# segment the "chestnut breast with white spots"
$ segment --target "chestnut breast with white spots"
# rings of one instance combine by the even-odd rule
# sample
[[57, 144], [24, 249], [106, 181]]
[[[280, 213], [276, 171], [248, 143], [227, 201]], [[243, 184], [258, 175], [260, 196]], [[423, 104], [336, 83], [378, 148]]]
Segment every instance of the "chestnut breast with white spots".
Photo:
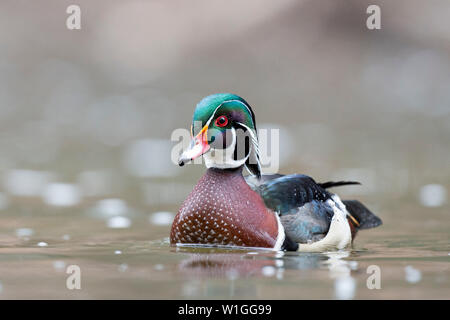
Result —
[[201, 244], [211, 244], [237, 246], [262, 247], [273, 248], [276, 242], [278, 231], [278, 223], [274, 213], [266, 208], [261, 197], [248, 186], [242, 175], [241, 169], [233, 170], [223, 170], [210, 168], [199, 181], [181, 207], [173, 222], [170, 237], [170, 243]]

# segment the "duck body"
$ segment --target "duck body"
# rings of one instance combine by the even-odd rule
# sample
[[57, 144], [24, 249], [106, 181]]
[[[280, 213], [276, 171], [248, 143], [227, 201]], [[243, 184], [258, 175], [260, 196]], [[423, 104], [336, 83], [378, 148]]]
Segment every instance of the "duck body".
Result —
[[170, 236], [171, 243], [217, 244], [218, 245], [273, 248], [280, 247], [280, 241], [284, 240], [280, 234], [280, 221], [272, 210], [266, 207], [263, 200], [258, 193], [251, 189], [242, 175], [242, 168], [224, 170], [212, 168], [208, 169], [184, 202], [174, 220]]
[[[346, 181], [317, 183], [309, 176], [299, 174], [285, 175], [278, 174], [270, 175], [262, 175], [259, 160], [259, 147], [256, 134], [255, 116], [247, 102], [240, 97], [232, 94], [216, 94], [203, 99], [196, 107], [191, 128], [192, 142], [181, 156], [179, 162], [180, 166], [202, 155], [208, 169], [181, 206], [173, 222], [170, 235], [170, 242], [174, 245], [204, 245], [238, 247], [256, 247], [294, 251], [323, 251], [341, 249], [350, 246], [358, 230], [376, 227], [383, 222], [357, 200], [342, 201], [337, 195], [328, 191], [329, 188], [360, 183]], [[245, 166], [250, 175], [245, 177], [241, 174]]]

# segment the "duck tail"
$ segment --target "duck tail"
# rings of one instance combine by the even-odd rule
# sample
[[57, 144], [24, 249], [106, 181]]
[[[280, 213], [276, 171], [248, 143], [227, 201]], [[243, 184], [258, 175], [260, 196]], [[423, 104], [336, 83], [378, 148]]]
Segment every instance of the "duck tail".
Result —
[[356, 230], [363, 229], [367, 229], [374, 228], [382, 224], [382, 220], [374, 214], [365, 206], [360, 202], [356, 200], [345, 200], [341, 202], [343, 202], [347, 210], [352, 218], [356, 219], [357, 223], [354, 224]]
[[319, 186], [325, 189], [341, 186], [348, 185], [361, 185], [361, 183], [356, 181], [335, 181], [337, 182], [331, 181], [327, 181], [329, 182], [319, 183], [318, 184]]

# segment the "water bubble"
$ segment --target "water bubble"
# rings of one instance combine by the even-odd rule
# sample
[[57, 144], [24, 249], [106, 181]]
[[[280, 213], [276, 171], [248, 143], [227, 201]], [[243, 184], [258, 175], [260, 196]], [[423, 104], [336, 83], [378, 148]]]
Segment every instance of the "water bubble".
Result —
[[66, 234], [62, 236], [62, 239], [66, 241], [70, 240], [71, 236], [70, 238], [70, 235]]
[[21, 238], [28, 237], [32, 236], [34, 234], [34, 230], [30, 228], [17, 228], [15, 232], [17, 237]]
[[129, 218], [121, 216], [118, 216], [108, 219], [107, 224], [107, 226], [110, 228], [118, 229], [119, 228], [129, 228], [131, 225], [131, 221]]
[[438, 184], [430, 184], [423, 186], [420, 190], [419, 198], [422, 205], [428, 207], [437, 207], [441, 206], [446, 202], [447, 198], [447, 192], [446, 188], [442, 185]]
[[174, 218], [174, 214], [170, 212], [156, 212], [152, 214], [149, 219], [152, 224], [160, 226], [166, 226], [171, 224]]
[[334, 283], [335, 297], [340, 300], [346, 300], [353, 299], [355, 292], [356, 286], [356, 282], [354, 278], [350, 276], [344, 276], [336, 279]]
[[38, 241], [37, 246], [42, 247], [46, 247], [49, 245], [45, 242], [39, 242]]
[[43, 199], [46, 204], [53, 206], [57, 206], [66, 207], [73, 206], [79, 203], [81, 199], [80, 190], [76, 185], [63, 183], [54, 183], [47, 185], [43, 193]]
[[114, 254], [118, 255], [122, 254], [122, 251], [120, 250], [116, 250], [115, 249]]
[[405, 278], [407, 282], [412, 283], [417, 283], [421, 280], [422, 276], [421, 271], [409, 265], [405, 267]]

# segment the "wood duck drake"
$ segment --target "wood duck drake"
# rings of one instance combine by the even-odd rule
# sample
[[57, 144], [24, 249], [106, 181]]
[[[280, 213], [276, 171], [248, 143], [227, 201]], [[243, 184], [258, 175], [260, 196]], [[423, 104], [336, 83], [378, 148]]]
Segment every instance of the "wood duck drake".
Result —
[[[180, 166], [203, 155], [207, 170], [182, 205], [173, 221], [170, 236], [170, 244], [185, 245], [202, 245], [271, 248], [275, 250], [304, 251], [322, 251], [342, 249], [350, 246], [358, 230], [379, 226], [383, 222], [357, 200], [341, 201], [339, 197], [326, 189], [333, 187], [359, 183], [348, 181], [317, 183], [307, 175], [262, 175], [259, 159], [259, 151], [254, 112], [248, 103], [236, 94], [213, 94], [205, 98], [198, 104], [194, 112], [191, 130], [192, 140], [187, 150], [183, 152], [179, 160]], [[244, 177], [242, 173], [244, 166], [251, 175]]]

